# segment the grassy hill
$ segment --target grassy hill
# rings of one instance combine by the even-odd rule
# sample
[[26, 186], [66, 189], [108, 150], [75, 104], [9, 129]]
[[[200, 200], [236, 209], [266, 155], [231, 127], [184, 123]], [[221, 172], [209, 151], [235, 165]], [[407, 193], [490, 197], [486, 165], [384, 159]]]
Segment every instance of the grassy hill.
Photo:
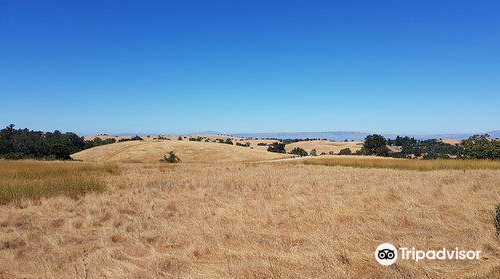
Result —
[[91, 162], [158, 162], [164, 155], [173, 150], [182, 161], [187, 163], [196, 162], [231, 162], [258, 161], [283, 158], [289, 156], [283, 154], [273, 153], [260, 150], [218, 143], [206, 142], [166, 140], [145, 140], [143, 141], [130, 141], [100, 146], [81, 151], [72, 155], [73, 159]]
[[336, 155], [342, 149], [346, 148], [350, 148], [353, 153], [358, 150], [362, 148], [362, 142], [332, 142], [324, 140], [313, 140], [311, 141], [301, 141], [289, 144], [285, 147], [288, 153], [289, 152], [296, 147], [302, 148], [309, 153], [312, 149], [316, 149], [317, 154], [324, 153], [328, 154], [332, 150]]

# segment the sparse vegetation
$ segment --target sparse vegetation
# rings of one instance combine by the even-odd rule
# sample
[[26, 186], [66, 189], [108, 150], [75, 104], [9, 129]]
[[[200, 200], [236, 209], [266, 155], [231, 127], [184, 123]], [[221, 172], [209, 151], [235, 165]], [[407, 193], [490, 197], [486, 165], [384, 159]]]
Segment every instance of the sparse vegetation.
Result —
[[246, 147], [250, 147], [251, 143], [250, 145], [250, 142], [243, 143], [239, 142], [236, 142], [236, 146]]
[[351, 155], [352, 153], [351, 149], [347, 148], [343, 148], [345, 149], [340, 150], [338, 154], [339, 155]]
[[200, 142], [204, 139], [200, 136], [196, 136], [198, 137], [193, 137], [189, 138], [189, 141], [196, 141]]
[[494, 228], [495, 226], [497, 236], [500, 236], [500, 204], [498, 204], [495, 206], [494, 219]]
[[0, 161], [0, 204], [5, 204], [11, 202], [16, 202], [26, 199], [36, 199], [61, 195], [76, 198], [83, 195], [88, 192], [95, 191], [99, 192], [105, 190], [105, 185], [99, 178], [99, 174], [115, 174], [119, 173], [118, 167], [114, 165], [96, 165], [73, 162], [50, 162], [28, 161]]
[[290, 150], [290, 154], [292, 154], [297, 155], [303, 157], [301, 156], [306, 156], [308, 155], [307, 151], [306, 151], [303, 149], [299, 147], [295, 147], [291, 152]]
[[165, 155], [164, 156], [161, 160], [160, 158], [160, 162], [169, 163], [180, 163], [181, 161], [181, 159], [176, 155], [174, 151], [170, 151], [168, 155], [169, 156]]
[[317, 156], [318, 155], [316, 149], [312, 149], [309, 154], [312, 156]]
[[110, 138], [103, 140], [99, 137], [97, 137], [91, 140], [86, 140], [85, 143], [84, 149], [86, 149], [98, 146], [115, 143], [116, 141], [116, 139], [112, 138]]
[[286, 153], [285, 147], [285, 143], [275, 142], [269, 145], [268, 146], [267, 151], [271, 152], [280, 153]]
[[131, 138], [123, 138], [118, 141], [119, 142], [135, 141], [143, 141], [144, 139], [139, 136], [135, 135], [137, 136], [135, 136]]

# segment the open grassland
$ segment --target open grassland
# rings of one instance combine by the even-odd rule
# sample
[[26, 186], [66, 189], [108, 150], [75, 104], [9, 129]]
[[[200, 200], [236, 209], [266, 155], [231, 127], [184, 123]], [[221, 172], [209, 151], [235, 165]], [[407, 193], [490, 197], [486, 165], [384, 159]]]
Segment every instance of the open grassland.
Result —
[[325, 153], [328, 154], [331, 150], [334, 154], [338, 154], [339, 151], [345, 148], [349, 148], [353, 153], [362, 148], [362, 142], [334, 142], [323, 140], [313, 140], [309, 141], [301, 141], [289, 144], [286, 145], [286, 149], [288, 153], [296, 147], [300, 147], [310, 153], [312, 149], [316, 149], [317, 154]]
[[[497, 278], [500, 273], [500, 244], [493, 225], [493, 206], [500, 202], [500, 170], [442, 170], [417, 173], [407, 170], [353, 168], [283, 163], [219, 163], [215, 164], [179, 164], [175, 165], [141, 164], [121, 165], [122, 175], [104, 176], [109, 190], [96, 194], [88, 194], [77, 200], [59, 196], [39, 202], [23, 201], [20, 205], [8, 204], [0, 207], [0, 275], [9, 278], [367, 278], [373, 279], [408, 278], [454, 278], [482, 279]], [[419, 262], [400, 260], [388, 267], [380, 266], [373, 257], [376, 247], [386, 241], [398, 247], [416, 247], [421, 250], [445, 248], [483, 251], [479, 260], [424, 260]]]
[[186, 140], [181, 141], [173, 140], [145, 140], [143, 141], [131, 141], [105, 145], [87, 149], [72, 155], [74, 159], [90, 162], [158, 162], [164, 155], [173, 150], [178, 157], [185, 163], [202, 162], [210, 163], [217, 162], [234, 162], [257, 161], [284, 158], [290, 156], [284, 154], [272, 153], [265, 151], [219, 143], [190, 141]]
[[114, 166], [94, 165], [75, 162], [51, 162], [29, 161], [8, 161], [0, 160], [0, 204], [5, 204], [11, 202], [18, 202], [23, 199], [38, 199], [44, 197], [49, 197], [59, 195], [63, 195], [75, 198], [91, 191], [102, 191], [106, 184], [98, 177], [104, 173], [108, 173], [114, 174], [118, 173], [118, 167]]
[[343, 156], [327, 156], [329, 157], [317, 158], [309, 158], [302, 161], [306, 165], [342, 166], [348, 167], [367, 168], [399, 169], [406, 170], [417, 170], [421, 171], [440, 170], [460, 170], [483, 169], [487, 169], [500, 170], [500, 161], [486, 160], [460, 160], [456, 159], [436, 160], [401, 159], [387, 158], [367, 157], [363, 158], [362, 156], [351, 157]]

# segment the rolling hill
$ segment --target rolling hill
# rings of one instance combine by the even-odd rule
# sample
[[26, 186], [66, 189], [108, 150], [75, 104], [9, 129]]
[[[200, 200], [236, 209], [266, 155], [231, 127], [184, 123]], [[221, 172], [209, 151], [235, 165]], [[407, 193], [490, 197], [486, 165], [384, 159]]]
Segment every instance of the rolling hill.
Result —
[[158, 162], [164, 155], [173, 150], [182, 161], [187, 163], [198, 162], [232, 162], [257, 161], [284, 158], [289, 155], [268, 152], [250, 148], [218, 143], [208, 142], [182, 141], [169, 140], [146, 140], [142, 141], [134, 141], [122, 142], [100, 146], [84, 150], [72, 155], [73, 159], [90, 162]]

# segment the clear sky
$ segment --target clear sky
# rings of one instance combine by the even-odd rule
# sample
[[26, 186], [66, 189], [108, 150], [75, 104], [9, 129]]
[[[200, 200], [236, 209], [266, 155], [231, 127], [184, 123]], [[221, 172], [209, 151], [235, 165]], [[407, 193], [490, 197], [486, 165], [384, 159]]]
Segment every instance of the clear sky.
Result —
[[500, 1], [270, 1], [180, 1], [46, 1], [0, 0], [0, 125], [12, 124], [33, 129], [73, 131], [84, 134], [136, 132], [141, 133], [173, 133], [212, 130], [231, 132], [327, 131], [339, 130], [394, 133], [477, 132], [500, 129]]

